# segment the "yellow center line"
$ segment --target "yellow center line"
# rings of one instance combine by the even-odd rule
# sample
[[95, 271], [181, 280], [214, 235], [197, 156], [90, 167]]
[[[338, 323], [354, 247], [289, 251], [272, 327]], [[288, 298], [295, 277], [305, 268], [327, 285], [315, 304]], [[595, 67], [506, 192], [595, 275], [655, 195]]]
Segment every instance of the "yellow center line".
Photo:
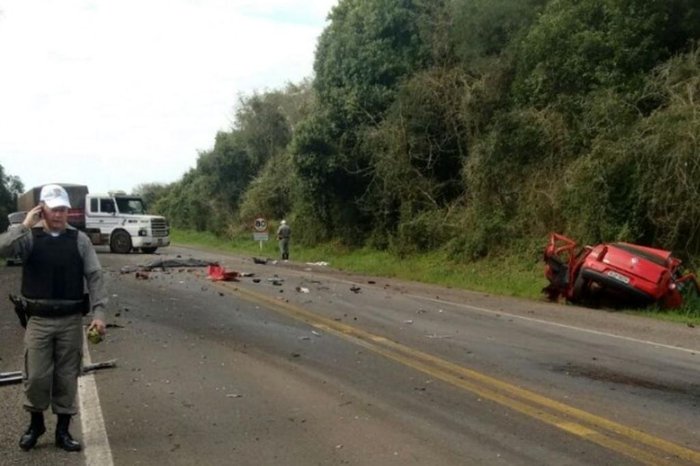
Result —
[[[364, 347], [376, 353], [457, 387], [461, 388], [539, 420], [569, 433], [630, 457], [644, 464], [655, 465], [678, 464], [669, 459], [669, 455], [700, 466], [700, 452], [682, 446], [557, 401], [426, 353], [400, 344], [384, 337], [319, 315], [279, 299], [266, 296], [231, 284], [221, 282], [221, 286], [247, 300], [265, 305], [279, 312]], [[655, 453], [639, 448], [632, 443], [656, 450]], [[609, 433], [617, 435], [621, 440], [611, 437]]]

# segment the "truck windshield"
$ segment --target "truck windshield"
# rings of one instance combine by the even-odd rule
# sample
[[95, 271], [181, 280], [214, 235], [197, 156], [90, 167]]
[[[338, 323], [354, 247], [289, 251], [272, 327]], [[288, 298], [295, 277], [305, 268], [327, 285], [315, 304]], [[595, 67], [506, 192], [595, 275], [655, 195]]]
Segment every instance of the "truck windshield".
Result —
[[116, 200], [119, 212], [123, 214], [145, 214], [145, 206], [140, 198], [125, 198], [116, 198]]

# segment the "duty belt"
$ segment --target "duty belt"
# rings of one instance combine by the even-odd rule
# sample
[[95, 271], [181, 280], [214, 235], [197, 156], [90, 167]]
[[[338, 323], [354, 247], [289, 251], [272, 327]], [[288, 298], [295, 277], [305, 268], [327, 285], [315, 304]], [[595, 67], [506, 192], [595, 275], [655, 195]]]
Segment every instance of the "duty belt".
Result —
[[27, 302], [26, 307], [27, 316], [48, 317], [61, 317], [76, 314], [82, 314], [84, 304], [81, 302], [70, 304], [51, 304]]

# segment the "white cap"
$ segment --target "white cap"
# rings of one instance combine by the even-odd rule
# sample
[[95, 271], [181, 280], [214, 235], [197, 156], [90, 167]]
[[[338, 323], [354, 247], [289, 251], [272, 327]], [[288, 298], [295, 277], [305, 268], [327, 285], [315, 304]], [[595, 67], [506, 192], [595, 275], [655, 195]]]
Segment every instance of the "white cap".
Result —
[[65, 189], [58, 185], [54, 184], [50, 184], [42, 187], [40, 195], [40, 201], [44, 202], [47, 207], [51, 209], [59, 207], [71, 207], [69, 197]]
[[286, 224], [286, 220], [282, 220], [281, 223], [282, 225]]

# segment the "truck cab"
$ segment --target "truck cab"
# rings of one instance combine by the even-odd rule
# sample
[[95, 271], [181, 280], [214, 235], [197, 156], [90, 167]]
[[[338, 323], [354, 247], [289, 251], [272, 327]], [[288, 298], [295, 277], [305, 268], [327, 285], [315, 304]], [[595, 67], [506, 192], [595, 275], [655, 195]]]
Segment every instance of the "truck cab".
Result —
[[[110, 192], [106, 194], [90, 194], [87, 185], [63, 183], [55, 183], [63, 187], [69, 195], [71, 207], [68, 211], [68, 223], [73, 227], [86, 233], [94, 245], [109, 245], [111, 252], [124, 254], [136, 250], [146, 253], [153, 253], [160, 247], [165, 247], [170, 245], [169, 229], [166, 219], [161, 216], [147, 214], [142, 199], [138, 196], [128, 195], [122, 191]], [[17, 202], [18, 212], [9, 218], [10, 223], [21, 222], [28, 211], [38, 204], [42, 186], [37, 186], [19, 196]]]
[[153, 253], [158, 248], [170, 245], [169, 228], [166, 220], [163, 216], [148, 215], [141, 197], [127, 195], [123, 193], [110, 193], [108, 194], [87, 194], [85, 201], [85, 230], [93, 244], [108, 244], [113, 253], [127, 253], [134, 249], [139, 249], [145, 253]]

